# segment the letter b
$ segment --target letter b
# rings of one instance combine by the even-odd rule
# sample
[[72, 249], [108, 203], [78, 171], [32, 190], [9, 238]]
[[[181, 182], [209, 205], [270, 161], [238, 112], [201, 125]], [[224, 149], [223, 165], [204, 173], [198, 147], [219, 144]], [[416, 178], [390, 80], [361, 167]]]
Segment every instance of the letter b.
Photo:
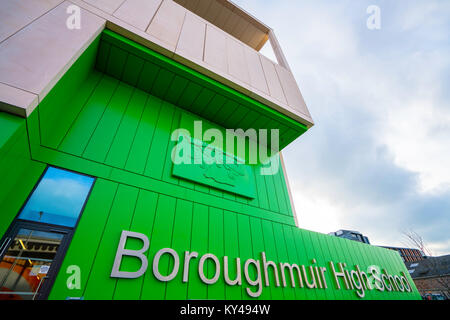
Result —
[[[148, 266], [148, 262], [147, 258], [144, 254], [149, 247], [149, 239], [144, 234], [128, 231], [122, 231], [114, 262], [113, 268], [110, 276], [116, 278], [137, 278], [141, 276], [146, 270]], [[119, 271], [120, 266], [122, 259], [123, 255], [136, 257], [141, 260], [141, 266], [139, 270], [134, 272]], [[128, 237], [133, 238], [141, 239], [144, 245], [140, 250], [129, 250], [125, 248], [126, 241]]]

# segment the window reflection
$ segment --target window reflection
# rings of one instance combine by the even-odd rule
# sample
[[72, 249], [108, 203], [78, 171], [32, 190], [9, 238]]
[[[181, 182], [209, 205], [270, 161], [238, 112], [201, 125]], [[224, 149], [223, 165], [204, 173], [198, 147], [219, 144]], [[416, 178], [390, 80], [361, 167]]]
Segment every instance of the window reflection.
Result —
[[50, 232], [45, 232], [29, 229], [20, 229], [7, 250], [3, 258], [0, 262], [0, 300], [30, 300], [35, 298], [40, 288], [47, 279], [47, 275], [64, 235]]
[[65, 226], [74, 227], [94, 181], [94, 178], [56, 168], [49, 167], [45, 174], [20, 214], [19, 219], [29, 220], [34, 221]]

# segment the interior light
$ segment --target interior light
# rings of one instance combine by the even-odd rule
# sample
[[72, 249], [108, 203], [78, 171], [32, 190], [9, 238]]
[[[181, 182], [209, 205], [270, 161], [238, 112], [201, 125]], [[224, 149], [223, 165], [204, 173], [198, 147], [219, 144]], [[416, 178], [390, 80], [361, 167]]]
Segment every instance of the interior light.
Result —
[[28, 250], [27, 249], [24, 244], [22, 240], [20, 238], [19, 241], [21, 245], [24, 250]]

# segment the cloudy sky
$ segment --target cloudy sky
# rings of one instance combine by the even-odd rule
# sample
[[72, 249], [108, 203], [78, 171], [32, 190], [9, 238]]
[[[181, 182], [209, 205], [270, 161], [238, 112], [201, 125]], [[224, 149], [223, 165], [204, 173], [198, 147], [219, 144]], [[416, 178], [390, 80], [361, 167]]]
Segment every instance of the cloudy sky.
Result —
[[[315, 122], [315, 126], [285, 149], [284, 154], [300, 227], [326, 233], [340, 229], [357, 230], [368, 236], [372, 244], [405, 246], [402, 230], [413, 230], [422, 236], [434, 255], [450, 254], [450, 1], [424, 0], [419, 1], [409, 0], [386, 1], [376, 0], [235, 0], [235, 2], [274, 29]], [[371, 4], [380, 7], [381, 30], [369, 30], [366, 23], [369, 16], [367, 9]]]

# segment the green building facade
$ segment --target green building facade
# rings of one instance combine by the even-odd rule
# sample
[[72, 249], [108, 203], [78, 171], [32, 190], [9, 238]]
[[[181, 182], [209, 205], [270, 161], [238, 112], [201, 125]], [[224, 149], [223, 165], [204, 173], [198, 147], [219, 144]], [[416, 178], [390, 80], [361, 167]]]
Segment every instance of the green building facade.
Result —
[[[180, 127], [193, 131], [194, 121], [202, 121], [203, 129], [214, 128], [222, 132], [227, 128], [260, 128], [279, 129], [281, 149], [307, 130], [306, 126], [233, 89], [109, 30], [105, 30], [90, 45], [26, 119], [4, 112], [0, 112], [0, 233], [2, 237], [2, 298], [95, 299], [416, 299], [420, 297], [398, 253], [385, 249], [301, 229], [296, 226], [283, 167], [272, 174], [261, 175], [260, 164], [247, 165], [246, 181], [238, 177], [234, 185], [203, 175], [192, 174], [202, 164], [180, 167], [172, 163], [171, 154], [177, 142], [171, 134]], [[74, 226], [62, 231], [54, 221], [28, 223], [21, 214], [48, 168], [58, 168], [95, 178]], [[27, 261], [26, 253], [13, 260], [6, 258], [14, 245], [27, 247], [29, 238], [20, 238], [17, 226], [32, 229], [41, 224], [46, 232], [62, 234], [64, 238], [49, 264], [45, 259]], [[123, 231], [139, 233], [141, 238], [125, 237], [124, 248], [136, 253], [145, 246], [142, 234], [149, 239], [148, 248], [142, 254], [145, 259], [129, 255], [116, 256]], [[111, 276], [115, 258], [119, 258], [119, 272], [137, 272], [147, 259], [149, 265], [139, 277]], [[29, 290], [24, 283], [17, 294], [5, 278], [15, 276], [29, 282]], [[14, 263], [31, 270], [37, 262], [50, 268], [15, 274], [11, 267]], [[224, 165], [210, 175], [229, 174]], [[47, 277], [37, 285], [33, 276]], [[186, 259], [193, 251], [198, 254]]]
[[[313, 121], [272, 29], [229, 1], [148, 0], [144, 1], [34, 0], [25, 11], [18, 0], [0, 4], [3, 19], [0, 23], [0, 299], [87, 299], [220, 299], [328, 300], [371, 299], [421, 299], [398, 252], [299, 228], [280, 151], [312, 127]], [[269, 41], [273, 48], [277, 62], [272, 61], [258, 52]]]

